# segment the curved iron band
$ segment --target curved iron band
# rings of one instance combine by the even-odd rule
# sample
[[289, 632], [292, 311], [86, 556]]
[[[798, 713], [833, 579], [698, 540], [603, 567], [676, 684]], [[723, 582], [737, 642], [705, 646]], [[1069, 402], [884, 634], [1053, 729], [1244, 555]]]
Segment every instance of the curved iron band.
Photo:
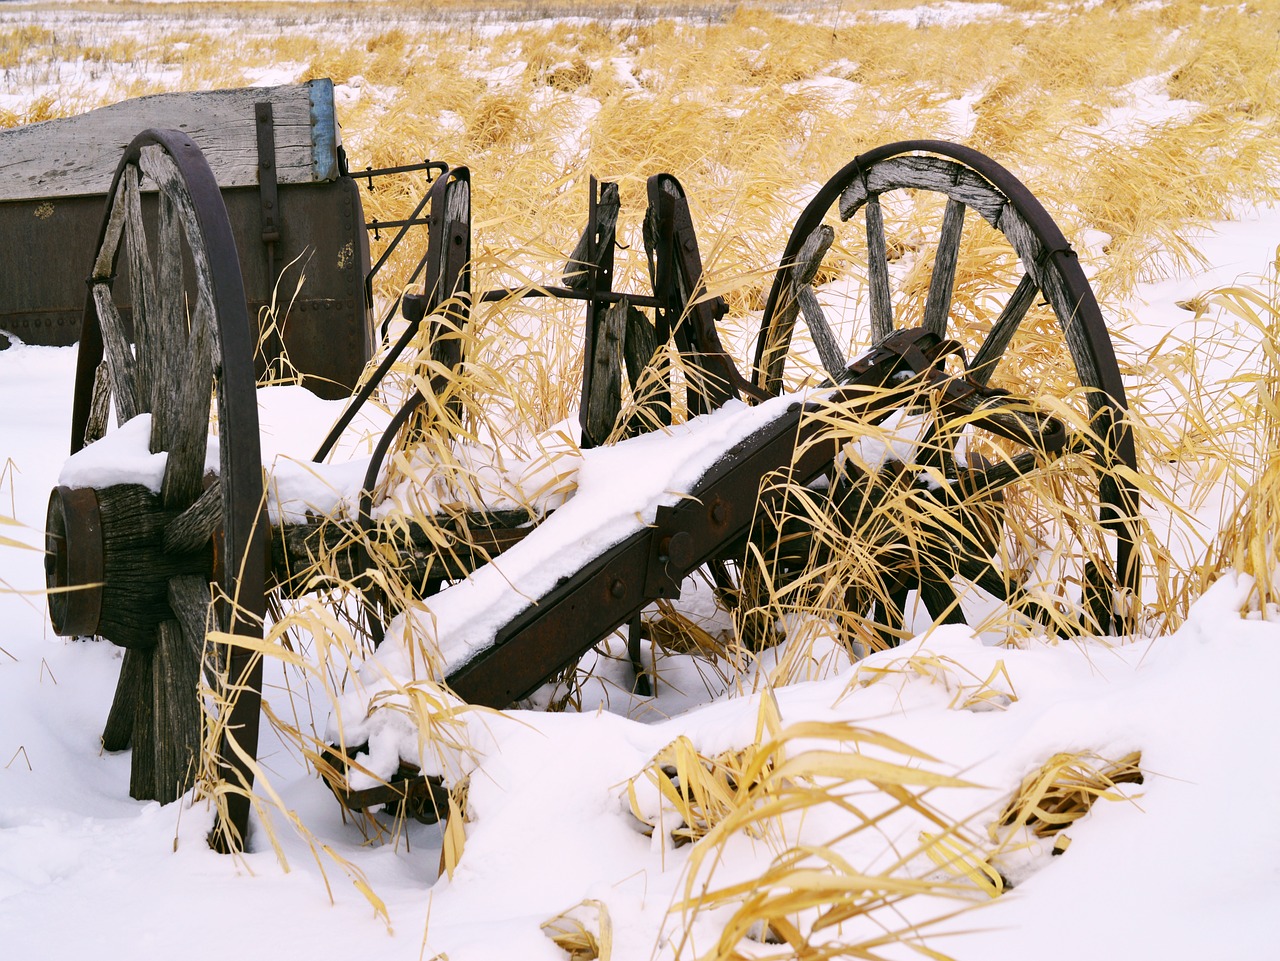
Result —
[[[451, 288], [444, 294], [440, 281], [444, 251], [441, 245], [448, 245], [447, 194], [454, 183], [464, 183], [470, 187], [470, 173], [468, 167], [460, 166], [450, 169], [433, 184], [423, 202], [429, 202], [427, 250], [409, 277], [406, 286], [416, 283], [423, 270], [427, 271], [424, 286], [426, 301], [424, 311], [419, 315], [415, 309], [406, 328], [370, 377], [360, 386], [312, 458], [313, 462], [321, 462], [327, 457], [342, 434], [416, 336], [424, 317], [434, 312], [444, 301], [458, 292]], [[464, 284], [460, 291], [470, 293], [471, 236], [469, 225], [462, 245], [464, 258], [455, 278], [445, 278]]]
[[[156, 145], [171, 157], [192, 199], [209, 262], [216, 322], [212, 342], [220, 428], [220, 479], [223, 495], [223, 556], [234, 563], [235, 571], [222, 587], [233, 603], [218, 605], [218, 625], [224, 631], [246, 637], [260, 637], [265, 609], [265, 547], [266, 525], [253, 351], [255, 342], [234, 238], [218, 184], [198, 145], [180, 131], [149, 129], [138, 135], [127, 147], [112, 180], [107, 208], [95, 249], [100, 250], [105, 240], [120, 180], [127, 166], [138, 163], [143, 147]], [[218, 764], [231, 783], [251, 787], [259, 732], [262, 665], [259, 657], [233, 645], [228, 660], [231, 689], [237, 693], [225, 723]], [[82, 448], [95, 373], [104, 351], [98, 314], [91, 289], [87, 297], [77, 364], [72, 427], [72, 453]], [[247, 832], [250, 798], [233, 791], [226, 796], [233, 844], [243, 845]]]
[[[883, 145], [856, 157], [825, 184], [797, 219], [768, 295], [753, 363], [753, 382], [763, 388], [763, 365], [769, 327], [786, 283], [804, 241], [821, 225], [823, 218], [851, 182], [862, 177], [865, 169], [893, 157], [914, 152], [928, 152], [955, 160], [978, 173], [1003, 194], [1023, 218], [1042, 245], [1045, 259], [1054, 261], [1064, 281], [1068, 299], [1084, 333], [1093, 367], [1098, 373], [1103, 395], [1093, 415], [1102, 421], [1098, 425], [1099, 457], [1109, 460], [1113, 457], [1133, 471], [1137, 470], [1135, 443], [1126, 417], [1127, 401], [1115, 354], [1100, 307], [1073, 250], [1058, 226], [1028, 188], [1006, 168], [973, 148], [938, 140], [910, 140]], [[1115, 577], [1136, 599], [1140, 590], [1140, 572], [1135, 551], [1135, 531], [1139, 510], [1139, 495], [1133, 480], [1108, 473], [1102, 480], [1101, 521], [1118, 538]], [[1128, 631], [1130, 626], [1118, 618], [1114, 626], [1120, 634]]]

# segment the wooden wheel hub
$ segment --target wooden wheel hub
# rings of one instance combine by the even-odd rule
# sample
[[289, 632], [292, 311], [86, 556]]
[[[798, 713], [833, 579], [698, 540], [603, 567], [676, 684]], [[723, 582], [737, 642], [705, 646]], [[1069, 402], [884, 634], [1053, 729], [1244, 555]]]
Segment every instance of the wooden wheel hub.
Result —
[[45, 570], [51, 620], [56, 633], [61, 636], [91, 635], [97, 633], [102, 606], [104, 572], [103, 546], [100, 511], [95, 491], [90, 488], [69, 488], [60, 486], [52, 490], [47, 510]]
[[159, 497], [141, 485], [118, 485], [101, 489], [57, 487], [50, 495], [46, 529], [46, 583], [52, 592], [49, 598], [51, 621], [59, 636], [99, 635], [124, 648], [150, 648], [156, 645], [156, 627], [174, 617], [168, 598], [169, 578], [182, 575], [200, 575], [209, 580], [213, 571], [212, 544], [206, 543], [202, 549], [171, 551], [164, 548], [165, 529], [180, 512], [163, 508]]

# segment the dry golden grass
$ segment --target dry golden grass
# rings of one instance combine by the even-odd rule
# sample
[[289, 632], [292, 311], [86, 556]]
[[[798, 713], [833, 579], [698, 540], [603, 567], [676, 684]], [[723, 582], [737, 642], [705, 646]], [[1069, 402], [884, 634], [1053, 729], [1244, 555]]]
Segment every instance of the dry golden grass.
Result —
[[[1130, 379], [1143, 503], [1173, 520], [1138, 532], [1149, 583], [1136, 621], [1148, 631], [1178, 623], [1190, 599], [1227, 565], [1255, 575], [1258, 611], [1280, 602], [1274, 531], [1280, 503], [1280, 307], [1275, 278], [1207, 293], [1188, 305], [1205, 324], [1195, 335], [1140, 350], [1125, 334], [1136, 284], [1198, 263], [1195, 227], [1231, 215], [1233, 204], [1274, 197], [1280, 156], [1280, 7], [1178, 0], [1155, 6], [1111, 2], [1048, 12], [1035, 0], [1005, 3], [1018, 16], [918, 27], [868, 16], [870, 10], [916, 7], [914, 0], [815, 5], [795, 16], [780, 5], [658, 2], [646, 10], [590, 7], [591, 19], [545, 23], [531, 18], [585, 12], [571, 0], [505, 5], [473, 0], [404, 0], [371, 5], [232, 3], [160, 10], [152, 4], [77, 3], [78, 22], [0, 26], [0, 67], [8, 88], [0, 126], [36, 122], [145, 92], [241, 85], [265, 77], [335, 79], [344, 141], [354, 167], [385, 166], [429, 156], [471, 166], [476, 288], [554, 283], [585, 221], [588, 175], [620, 183], [618, 285], [647, 290], [640, 234], [647, 175], [669, 170], [687, 187], [712, 292], [729, 300], [723, 335], [742, 368], [748, 364], [766, 289], [803, 200], [861, 150], [916, 136], [959, 140], [990, 154], [1022, 178], [1059, 222], [1091, 272]], [[797, 731], [764, 721], [756, 746], [710, 758], [677, 741], [642, 775], [676, 813], [671, 836], [696, 848], [683, 914], [732, 904], [734, 918], [707, 957], [732, 957], [745, 937], [761, 942], [757, 954], [874, 956], [875, 946], [812, 939], [854, 912], [875, 912], [938, 884], [906, 871], [913, 859], [942, 869], [957, 888], [999, 894], [1003, 883], [989, 851], [934, 814], [897, 767], [876, 774], [892, 808], [934, 820], [897, 872], [868, 882], [846, 861], [787, 846], [784, 819], [817, 805], [848, 806], [846, 760], [786, 753]], [[807, 531], [799, 573], [779, 574], [775, 544], [760, 543], [738, 573], [737, 642], [690, 630], [669, 610], [649, 628], [660, 649], [699, 650], [742, 677], [785, 618], [788, 650], [764, 681], [779, 684], [804, 674], [805, 651], [834, 636], [850, 658], [896, 639], [866, 615], [893, 592], [895, 572], [918, 570], [959, 535], [947, 509], [901, 477], [883, 478], [874, 511], [846, 511], [813, 491], [793, 490], [769, 521]], [[458, 453], [458, 438], [534, 455], [548, 430], [577, 411], [582, 309], [510, 301], [477, 312], [465, 333], [467, 366], [426, 408], [392, 460], [382, 491], [429, 486], [450, 496], [399, 501], [387, 529], [430, 528], [438, 504], [481, 500], [478, 471]], [[298, 689], [269, 694], [270, 718], [327, 777], [345, 778], [323, 761], [304, 687], [336, 702], [368, 648], [364, 601], [408, 611], [420, 602], [398, 563], [393, 537], [366, 541], [376, 565], [362, 585], [344, 583], [331, 556], [295, 574], [331, 592], [280, 604], [262, 642], [234, 641], [285, 664]], [[980, 615], [976, 626], [1011, 640], [1069, 631], [1082, 561], [1105, 552], [1096, 517], [1098, 478], [1085, 457], [1047, 464], [1005, 495], [1001, 567], [1023, 585], [1011, 603]], [[1034, 308], [1003, 386], [1031, 399], [1054, 398], [1054, 413], [1085, 433], [1084, 404], [1051, 311]], [[983, 225], [966, 228], [954, 308], [970, 352], [1019, 275], [1002, 239]], [[429, 639], [422, 639], [418, 674], [382, 700], [418, 725], [423, 757], [467, 750], [457, 714], [435, 683]], [[924, 197], [886, 208], [890, 252], [910, 265], [900, 306], [905, 321], [923, 312], [938, 209]], [[883, 670], [921, 675], [954, 691], [956, 708], [999, 706], [1017, 697], [1007, 676], [969, 677], [947, 661], [920, 655]], [[777, 855], [767, 874], [748, 885], [712, 883], [717, 846], [738, 835], [773, 836]], [[607, 917], [581, 905], [546, 923], [549, 936], [576, 957], [608, 958]], [[1260, 371], [1226, 385], [1206, 361], [1218, 337], [1244, 332], [1260, 343]], [[427, 188], [425, 175], [404, 175], [364, 195], [366, 218], [400, 217]], [[1002, 831], [1064, 816], [1046, 801], [1063, 783], [1061, 765], [1028, 786]], [[865, 286], [865, 240], [842, 235], [824, 265], [821, 284]], [[443, 372], [411, 358], [397, 368], [379, 401], [390, 407]], [[896, 426], [871, 424], [854, 409], [826, 413], [850, 443], [891, 443]], [[378, 300], [390, 304], [423, 247], [407, 242], [378, 280]], [[1223, 535], [1197, 533], [1183, 515], [1225, 488]], [[306, 836], [260, 769], [255, 804], [279, 809]], [[463, 857], [464, 818], [453, 817], [447, 838], [448, 867]], [[1100, 788], [1068, 796], [1079, 813], [1117, 774], [1095, 762]], [[1143, 126], [1126, 113], [1141, 96], [1166, 118]], [[205, 788], [216, 797], [238, 789], [209, 775]], [[1011, 451], [991, 440], [981, 450], [996, 461]], [[979, 497], [969, 508], [978, 519], [993, 506]], [[823, 732], [843, 744], [865, 732]], [[32, 3], [35, 18], [66, 8]], [[813, 371], [796, 360], [792, 384]], [[360, 886], [358, 866], [341, 865]]]
[[1256, 583], [1248, 601], [1248, 610], [1273, 615], [1280, 600], [1280, 558], [1275, 535], [1280, 514], [1280, 409], [1276, 408], [1280, 392], [1280, 248], [1270, 273], [1254, 286], [1234, 286], [1212, 291], [1206, 304], [1239, 321], [1256, 336], [1262, 361], [1255, 370], [1241, 371], [1231, 386], [1239, 388], [1231, 406], [1218, 421], [1214, 443], [1221, 449], [1220, 459], [1227, 465], [1219, 474], [1227, 489], [1226, 510], [1219, 533], [1193, 577], [1188, 577], [1186, 604], [1206, 588], [1228, 566], [1253, 577]]
[[[783, 726], [776, 702], [768, 693], [761, 698], [754, 742], [743, 749], [705, 758], [684, 737], [664, 748], [626, 788], [633, 814], [654, 831], [664, 831], [664, 847], [692, 842], [679, 901], [671, 907], [677, 955], [717, 961], [745, 956], [765, 958], [882, 957], [878, 949], [893, 943], [909, 943], [921, 950], [922, 925], [903, 927], [894, 907], [907, 897], [929, 895], [968, 900], [973, 889], [962, 880], [932, 877], [935, 839], [905, 851], [889, 841], [905, 821], [930, 827], [932, 839], [956, 837], [956, 827], [927, 801], [927, 793], [938, 788], [968, 788], [973, 784], [926, 768], [934, 759], [904, 743], [875, 731], [841, 723], [804, 722]], [[759, 874], [732, 869], [734, 849], [744, 844], [768, 850], [773, 857]], [[732, 910], [713, 945], [696, 943], [694, 918], [725, 909]]]

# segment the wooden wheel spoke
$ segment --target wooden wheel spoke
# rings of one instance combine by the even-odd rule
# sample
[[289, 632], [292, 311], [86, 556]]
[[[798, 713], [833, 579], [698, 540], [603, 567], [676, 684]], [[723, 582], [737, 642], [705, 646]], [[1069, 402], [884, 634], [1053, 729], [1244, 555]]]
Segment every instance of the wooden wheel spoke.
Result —
[[795, 306], [803, 316], [822, 365], [833, 381], [839, 381], [848, 369], [849, 361], [840, 347], [819, 303], [813, 286], [824, 257], [834, 241], [834, 229], [823, 223], [805, 241], [796, 257], [791, 273], [791, 293]]
[[112, 392], [109, 366], [104, 358], [99, 364], [95, 372], [88, 416], [82, 441], [85, 446], [103, 437], [108, 424]]
[[223, 506], [220, 487], [212, 485], [205, 489], [192, 505], [171, 521], [164, 531], [164, 547], [167, 552], [179, 553], [198, 550], [210, 541], [223, 519]]
[[112, 199], [107, 222], [102, 242], [95, 257], [92, 273], [92, 281], [109, 281], [114, 274], [116, 253], [122, 236], [126, 217], [126, 206], [125, 197], [126, 185], [122, 178]]
[[866, 228], [868, 252], [868, 279], [870, 287], [870, 308], [871, 334], [873, 343], [879, 343], [892, 333], [893, 325], [892, 298], [889, 279], [887, 251], [882, 212], [878, 196], [872, 196], [866, 203]]
[[171, 195], [162, 191], [158, 196], [157, 267], [155, 301], [154, 347], [157, 360], [152, 409], [160, 407], [159, 398], [172, 394], [180, 384], [186, 361], [187, 332], [181, 226], [177, 218], [177, 211]]
[[95, 281], [92, 286], [92, 295], [96, 306], [105, 359], [110, 376], [118, 423], [123, 424], [141, 412], [134, 371], [134, 356], [127, 337], [123, 321], [117, 309], [108, 283]]
[[848, 371], [849, 363], [826, 319], [812, 286], [806, 284], [795, 290], [794, 294], [817, 351], [823, 367], [833, 381], [839, 382]]
[[945, 334], [950, 311], [966, 208], [964, 204], [954, 199], [948, 199], [935, 256], [933, 270], [923, 318], [923, 328], [941, 336]]
[[975, 355], [969, 368], [969, 376], [976, 382], [984, 386], [988, 384], [1019, 326], [1033, 304], [1039, 289], [1031, 274], [1027, 273], [1023, 276], [1000, 315], [992, 326], [986, 338]]
[[142, 212], [140, 175], [137, 167], [130, 165], [125, 170], [123, 179], [124, 189], [126, 257], [131, 299], [133, 340], [135, 347], [135, 378], [138, 401], [142, 410], [152, 410], [153, 386], [157, 379], [162, 345], [154, 343], [155, 281]]
[[183, 376], [166, 402], [168, 409], [164, 414], [169, 454], [161, 491], [166, 506], [184, 506], [192, 503], [202, 491], [210, 412], [210, 397], [213, 385], [211, 338], [209, 334], [211, 304], [201, 300], [196, 306], [189, 339], [182, 354]]
[[135, 723], [136, 703], [151, 691], [151, 650], [127, 647], [124, 652], [115, 692], [102, 737], [103, 748], [111, 753], [126, 750], [132, 742]]

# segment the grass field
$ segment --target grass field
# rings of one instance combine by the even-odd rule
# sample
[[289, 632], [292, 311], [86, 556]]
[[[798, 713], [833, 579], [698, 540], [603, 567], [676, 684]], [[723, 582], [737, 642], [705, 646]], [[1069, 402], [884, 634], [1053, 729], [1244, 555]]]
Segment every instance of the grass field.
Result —
[[[619, 287], [642, 291], [648, 285], [641, 233], [648, 176], [669, 171], [687, 188], [712, 294], [724, 295], [730, 309], [720, 333], [741, 367], [748, 366], [768, 288], [796, 217], [825, 180], [861, 151], [915, 137], [953, 140], [987, 153], [1020, 177], [1060, 224], [1094, 286], [1117, 348], [1137, 442], [1145, 579], [1138, 633], [1154, 638], [1178, 628], [1193, 600], [1230, 567], [1259, 579], [1243, 607], [1262, 617], [1280, 597], [1273, 521], [1280, 512], [1280, 287], [1279, 237], [1268, 239], [1252, 275], [1221, 277], [1210, 242], [1222, 224], [1266, 210], [1280, 189], [1280, 6], [1258, 2], [883, 2], [739, 4], [424, 3], [82, 3], [0, 5], [0, 127], [39, 122], [150, 93], [332, 78], [351, 167], [386, 166], [431, 156], [472, 169], [476, 285], [551, 282], [585, 223], [588, 177], [619, 183]], [[476, 318], [461, 431], [525, 447], [577, 411], [582, 345], [580, 309], [505, 305]], [[743, 752], [705, 756], [676, 741], [643, 772], [655, 791], [675, 798], [666, 768], [701, 772], [696, 803], [683, 791], [681, 832], [756, 835], [750, 807], [733, 806], [760, 784], [788, 800], [790, 787], [770, 774], [791, 738], [762, 707], [756, 732], [777, 758]], [[812, 578], [825, 588], [792, 594], [762, 578], [755, 615], [818, 615], [848, 653], [879, 643], [847, 601], [856, 588], [874, 592], [874, 562], [847, 551]], [[663, 611], [671, 652], [706, 646], [731, 687], [795, 681], [813, 668], [792, 644], [788, 656], [761, 670], [743, 614], [716, 638]], [[1018, 279], [1000, 235], [980, 225], [966, 233], [957, 275], [969, 349], [991, 326], [987, 298], [1007, 295]], [[1076, 375], [1050, 313], [1040, 310], [1002, 386], [1082, 408]], [[910, 317], [924, 309], [939, 207], [912, 201], [888, 210], [887, 233]], [[1053, 502], [1047, 515], [1010, 497], [1006, 521], [1019, 537], [1083, 528], [1082, 545], [1108, 537], [1055, 476], [1032, 495]], [[840, 236], [819, 280], [827, 301], [865, 312], [866, 240]], [[427, 184], [407, 175], [364, 197], [366, 219], [402, 216]], [[986, 862], [943, 854], [949, 828], [919, 849], [985, 891], [1003, 883]], [[739, 935], [786, 918], [786, 903], [734, 920], [714, 957], [733, 957]], [[407, 244], [380, 279], [379, 302], [392, 302], [419, 247]], [[302, 606], [278, 620], [272, 638], [334, 629]], [[942, 817], [918, 797], [901, 794], [906, 768], [887, 774], [887, 797], [940, 825]], [[1088, 775], [1094, 797], [1132, 776], [1136, 760]], [[1162, 283], [1214, 277], [1170, 307], [1153, 295]], [[1010, 646], [1045, 633], [1039, 625], [994, 619]], [[640, 774], [629, 785], [632, 812], [657, 827]], [[802, 344], [788, 386], [799, 387], [814, 371], [811, 345]], [[302, 673], [332, 668], [285, 644], [282, 657]], [[559, 917], [557, 944], [574, 951], [583, 923]], [[319, 735], [285, 719], [282, 737], [308, 750]], [[955, 665], [924, 661], [900, 668], [950, 680]], [[1008, 700], [994, 669], [972, 697]], [[792, 865], [779, 860], [767, 875], [785, 890]], [[406, 456], [388, 485], [414, 477]], [[609, 955], [598, 941], [573, 957]], [[905, 527], [933, 522], [906, 509]], [[891, 897], [927, 893], [910, 882]], [[561, 704], [591, 708], [561, 690]], [[415, 719], [427, 730], [431, 704]]]

